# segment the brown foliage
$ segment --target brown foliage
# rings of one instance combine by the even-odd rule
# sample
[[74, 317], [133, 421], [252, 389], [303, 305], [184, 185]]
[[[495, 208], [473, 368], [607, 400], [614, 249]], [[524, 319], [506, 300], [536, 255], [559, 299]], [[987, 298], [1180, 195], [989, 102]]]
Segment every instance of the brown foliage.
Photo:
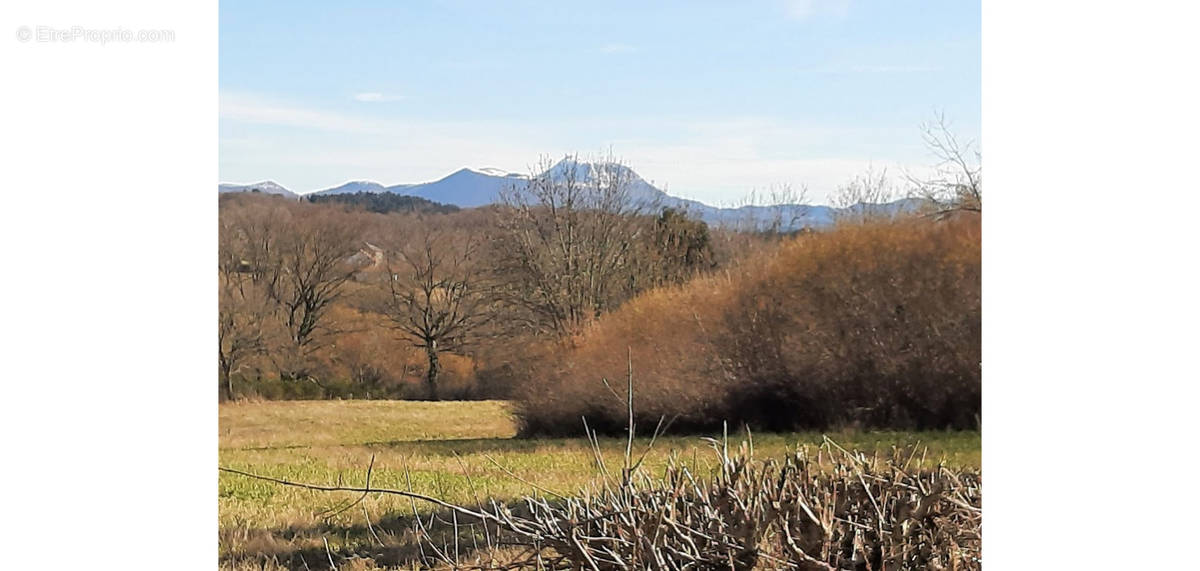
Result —
[[[426, 216], [408, 213], [376, 214], [325, 204], [287, 201], [278, 197], [245, 194], [220, 196], [220, 298], [219, 359], [222, 397], [255, 396], [270, 398], [428, 398], [430, 372], [440, 380], [439, 398], [478, 398], [498, 396], [494, 391], [480, 389], [475, 378], [478, 366], [472, 341], [484, 335], [490, 313], [486, 263], [475, 253], [481, 238], [494, 223], [494, 211], [478, 209]], [[438, 359], [430, 360], [428, 348], [435, 348]]]
[[664, 416], [677, 428], [717, 428], [722, 420], [770, 429], [823, 428], [838, 425], [908, 428], [976, 428], [980, 407], [980, 236], [978, 220], [931, 222], [927, 219], [908, 219], [891, 222], [840, 226], [835, 230], [787, 239], [774, 251], [743, 263], [737, 276], [703, 276], [683, 286], [646, 292], [586, 330], [559, 356], [537, 365], [526, 385], [518, 388], [519, 408], [526, 433], [572, 434], [583, 415], [601, 431], [616, 432], [623, 427], [623, 411], [601, 379], [622, 377], [628, 350], [638, 375], [640, 422], [652, 424]]

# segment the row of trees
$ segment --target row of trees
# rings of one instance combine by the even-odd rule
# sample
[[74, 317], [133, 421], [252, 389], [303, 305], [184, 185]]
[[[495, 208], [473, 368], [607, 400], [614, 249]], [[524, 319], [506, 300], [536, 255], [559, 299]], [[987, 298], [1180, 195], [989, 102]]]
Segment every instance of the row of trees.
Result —
[[[428, 397], [438, 398], [443, 353], [463, 354], [492, 344], [536, 337], [563, 338], [642, 291], [668, 283], [677, 283], [716, 265], [709, 230], [703, 223], [630, 195], [632, 171], [612, 160], [596, 163], [569, 161], [551, 175], [548, 160], [526, 184], [506, 190], [499, 206], [465, 211], [376, 213], [330, 204], [295, 203], [269, 196], [231, 195], [221, 196], [220, 265], [220, 371], [224, 397], [234, 397], [234, 377], [247, 366], [259, 374], [266, 368], [283, 381], [321, 384], [332, 374], [330, 364], [338, 362], [338, 339], [368, 329], [386, 327], [388, 334], [425, 354], [424, 378]], [[364, 319], [330, 319], [332, 308], [351, 308]]]

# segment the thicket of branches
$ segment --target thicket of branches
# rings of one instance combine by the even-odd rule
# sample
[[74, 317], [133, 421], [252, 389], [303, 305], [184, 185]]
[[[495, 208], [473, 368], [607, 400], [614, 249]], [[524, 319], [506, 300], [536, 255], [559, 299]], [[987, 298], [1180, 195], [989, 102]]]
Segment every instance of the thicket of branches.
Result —
[[922, 126], [922, 137], [926, 147], [936, 159], [933, 174], [925, 177], [907, 176], [908, 181], [914, 190], [913, 194], [929, 202], [936, 214], [943, 217], [956, 212], [982, 213], [982, 177], [981, 154], [974, 141], [961, 141], [953, 132], [944, 115], [940, 114]]
[[245, 201], [245, 208], [224, 210], [221, 220], [219, 249], [220, 311], [220, 359], [222, 378], [228, 397], [232, 396], [232, 375], [256, 357], [268, 359], [281, 378], [317, 381], [320, 367], [317, 353], [333, 341], [338, 332], [327, 315], [344, 292], [344, 286], [356, 270], [352, 257], [358, 246], [355, 227], [346, 213], [300, 204], [288, 204], [274, 197], [222, 197], [223, 204]]
[[842, 225], [832, 231], [796, 236], [742, 264], [737, 274], [718, 274], [696, 279], [680, 287], [660, 288], [638, 297], [585, 330], [568, 349], [530, 364], [523, 378], [536, 379], [517, 388], [519, 411], [527, 434], [571, 434], [581, 415], [604, 433], [621, 431], [623, 414], [600, 379], [618, 377], [624, 367], [625, 347], [631, 347], [634, 364], [641, 371], [642, 423], [666, 416], [675, 430], [716, 429], [722, 419], [766, 429], [825, 428], [838, 425], [902, 428], [977, 428], [980, 409], [980, 230], [978, 218], [938, 221], [916, 216], [894, 220]]
[[634, 193], [632, 170], [608, 156], [595, 162], [581, 162], [573, 157], [556, 165], [546, 158], [533, 170], [528, 184], [503, 191], [496, 218], [495, 260], [503, 280], [501, 295], [514, 312], [510, 318], [523, 317], [529, 331], [561, 337], [577, 334], [581, 327], [614, 309], [638, 293], [666, 284], [679, 283], [716, 266], [716, 252], [706, 224]]

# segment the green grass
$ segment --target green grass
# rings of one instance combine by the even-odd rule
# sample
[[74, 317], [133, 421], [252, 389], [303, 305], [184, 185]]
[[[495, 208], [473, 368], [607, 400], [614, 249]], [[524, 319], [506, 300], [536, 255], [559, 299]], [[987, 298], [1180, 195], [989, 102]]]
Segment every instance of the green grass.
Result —
[[[363, 485], [370, 458], [375, 456], [371, 487], [407, 489], [458, 503], [475, 503], [477, 497], [509, 500], [537, 492], [527, 482], [567, 495], [600, 478], [586, 439], [515, 439], [516, 424], [505, 402], [309, 401], [222, 404], [220, 408], [220, 465], [283, 479], [322, 484]], [[396, 519], [412, 512], [412, 504], [395, 496], [372, 497], [363, 502], [368, 517], [360, 506], [326, 520], [318, 514], [354, 499], [354, 494], [316, 492], [282, 486], [223, 472], [219, 475], [219, 525], [223, 566], [232, 567], [265, 561], [274, 556], [288, 562], [293, 554], [324, 555], [324, 538], [335, 553], [371, 551], [373, 538], [365, 530], [366, 517], [388, 542], [390, 533], [404, 533]], [[958, 467], [980, 466], [980, 435], [976, 432], [838, 432], [826, 434], [845, 448], [885, 452], [895, 445], [920, 443], [928, 448], [927, 459]], [[646, 471], [661, 472], [670, 454], [676, 454], [704, 474], [715, 466], [713, 452], [699, 436], [659, 438], [645, 462]], [[799, 445], [819, 445], [822, 433], [753, 434], [755, 457], [782, 456]], [[625, 440], [600, 439], [607, 466], [620, 466]], [[637, 451], [645, 447], [647, 438], [634, 444]], [[518, 476], [508, 476], [496, 463]], [[429, 506], [415, 506], [424, 514]]]

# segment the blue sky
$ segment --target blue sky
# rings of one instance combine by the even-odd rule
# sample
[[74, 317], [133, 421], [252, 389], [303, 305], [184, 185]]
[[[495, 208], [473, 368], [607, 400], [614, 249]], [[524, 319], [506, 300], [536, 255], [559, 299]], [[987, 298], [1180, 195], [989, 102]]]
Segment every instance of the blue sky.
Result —
[[782, 0], [755, 2], [411, 2], [220, 2], [220, 178], [231, 183], [271, 179], [302, 193], [353, 180], [373, 180], [386, 184], [434, 180], [466, 165], [526, 172], [544, 155], [611, 153], [669, 193], [715, 204], [734, 204], [750, 193], [784, 185], [807, 186], [809, 202], [823, 203], [836, 186], [868, 168], [918, 171], [933, 160], [921, 144], [919, 125], [942, 111], [960, 138], [978, 140], [980, 120], [980, 5], [971, 1]]

